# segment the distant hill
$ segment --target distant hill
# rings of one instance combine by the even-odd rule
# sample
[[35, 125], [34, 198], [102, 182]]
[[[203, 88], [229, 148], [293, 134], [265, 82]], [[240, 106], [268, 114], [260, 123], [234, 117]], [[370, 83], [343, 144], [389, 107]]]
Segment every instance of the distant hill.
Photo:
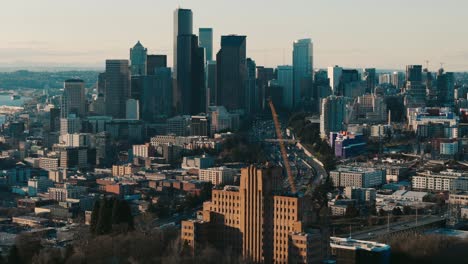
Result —
[[6, 89], [10, 90], [23, 88], [40, 89], [47, 87], [54, 89], [55, 88], [63, 88], [63, 82], [68, 79], [75, 78], [81, 79], [86, 82], [86, 87], [92, 87], [97, 81], [99, 71], [90, 70], [82, 71], [77, 70], [65, 71], [38, 71], [18, 70], [20, 71], [4, 72], [0, 72], [0, 89]]

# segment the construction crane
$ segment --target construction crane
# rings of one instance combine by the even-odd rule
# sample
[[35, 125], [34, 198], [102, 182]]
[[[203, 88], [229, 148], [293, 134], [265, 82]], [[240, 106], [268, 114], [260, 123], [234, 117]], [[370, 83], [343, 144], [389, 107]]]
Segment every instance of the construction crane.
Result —
[[281, 126], [279, 122], [277, 113], [273, 103], [271, 99], [268, 99], [269, 105], [271, 110], [275, 128], [282, 157], [286, 171], [291, 191], [294, 195], [297, 192], [295, 184], [294, 179], [290, 165], [284, 141], [281, 130]]

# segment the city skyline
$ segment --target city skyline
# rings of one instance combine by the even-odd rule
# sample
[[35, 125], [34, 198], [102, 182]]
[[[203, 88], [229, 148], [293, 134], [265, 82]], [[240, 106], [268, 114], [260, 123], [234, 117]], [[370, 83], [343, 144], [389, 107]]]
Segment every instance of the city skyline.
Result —
[[[0, 44], [0, 64], [4, 67], [64, 66], [105, 68], [103, 61], [107, 58], [128, 58], [128, 49], [140, 40], [150, 53], [167, 54], [169, 63], [172, 68], [173, 24], [172, 13], [179, 6], [193, 10], [193, 29], [196, 34], [201, 26], [213, 28], [213, 54], [220, 49], [220, 35], [236, 34], [247, 36], [247, 56], [256, 61], [257, 65], [271, 66], [292, 64], [292, 49], [294, 40], [311, 37], [314, 47], [314, 67], [321, 68], [336, 65], [347, 67], [374, 67], [378, 69], [403, 69], [408, 64], [424, 64], [427, 59], [431, 70], [437, 70], [442, 62], [448, 71], [467, 71], [468, 67], [467, 31], [463, 26], [468, 20], [462, 13], [468, 5], [454, 0], [446, 1], [441, 5], [434, 1], [413, 1], [409, 3], [402, 1], [394, 1], [383, 10], [381, 3], [367, 0], [359, 0], [349, 3], [334, 1], [294, 1], [294, 5], [278, 1], [269, 1], [267, 5], [260, 2], [253, 2], [243, 6], [236, 3], [212, 1], [183, 1], [173, 2], [141, 0], [130, 2], [112, 1], [112, 13], [106, 12], [109, 1], [95, 3], [85, 0], [78, 4], [47, 0], [36, 3], [22, 0], [6, 4], [0, 13], [0, 23], [13, 26], [1, 27], [0, 34], [9, 38]], [[288, 18], [285, 22], [281, 17]]]

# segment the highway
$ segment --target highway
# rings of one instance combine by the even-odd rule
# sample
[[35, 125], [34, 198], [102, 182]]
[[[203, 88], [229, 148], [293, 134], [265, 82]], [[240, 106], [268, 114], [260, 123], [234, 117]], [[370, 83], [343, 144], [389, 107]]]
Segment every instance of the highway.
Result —
[[[289, 140], [285, 140], [287, 148], [289, 162], [292, 170], [296, 177], [295, 182], [297, 189], [302, 192], [307, 190], [311, 186], [317, 186], [327, 174], [326, 172], [319, 162], [308, 151], [304, 151], [298, 140]], [[249, 140], [252, 142], [258, 142], [263, 144], [265, 152], [271, 161], [283, 166], [283, 162], [277, 141], [272, 140], [276, 138], [274, 123], [272, 119], [260, 119], [254, 121], [251, 129], [249, 132]], [[284, 134], [287, 121], [285, 120], [280, 120], [281, 124], [281, 128]], [[285, 187], [288, 187], [289, 183], [285, 177]], [[287, 138], [285, 134], [283, 138]]]
[[[393, 223], [390, 223], [389, 228], [387, 225], [383, 225], [363, 231], [352, 233], [352, 238], [360, 240], [375, 240], [379, 237], [390, 234], [395, 233], [401, 232], [420, 227], [437, 223], [445, 220], [444, 216], [436, 215], [428, 215], [424, 216], [420, 216], [416, 224], [416, 219], [409, 221], [405, 221]], [[344, 235], [340, 237], [347, 237], [350, 235]]]

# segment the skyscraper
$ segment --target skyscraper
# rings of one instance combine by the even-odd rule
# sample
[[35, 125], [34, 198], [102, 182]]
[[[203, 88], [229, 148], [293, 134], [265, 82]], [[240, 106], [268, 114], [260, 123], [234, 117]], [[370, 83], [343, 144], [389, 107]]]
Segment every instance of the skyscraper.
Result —
[[174, 106], [177, 114], [187, 114], [191, 115], [206, 111], [206, 94], [204, 68], [204, 49], [198, 46], [198, 37], [192, 33], [192, 11], [188, 9], [176, 9], [174, 15], [174, 76], [176, 83], [174, 95]]
[[294, 85], [293, 78], [293, 66], [286, 65], [284, 66], [278, 66], [277, 73], [277, 77], [278, 85], [282, 87], [282, 106], [286, 109], [290, 110], [293, 108], [294, 104], [293, 95], [294, 97], [293, 91], [294, 93], [293, 86]]
[[147, 71], [147, 49], [138, 41], [133, 48], [130, 49], [131, 74], [132, 76], [135, 75], [146, 75]]
[[454, 81], [455, 81], [453, 72], [444, 72], [444, 69], [441, 68], [438, 73], [437, 76], [437, 82], [438, 98], [438, 102], [439, 106], [453, 107], [454, 103], [454, 97], [455, 99], [454, 92], [455, 90], [454, 85]]
[[75, 79], [69, 79], [64, 82], [64, 91], [62, 96], [61, 105], [61, 118], [67, 118], [70, 114], [74, 114], [80, 117], [84, 117], [86, 111], [85, 84], [83, 80]]
[[200, 28], [199, 31], [199, 46], [205, 49], [205, 55], [206, 61], [212, 61], [213, 55], [213, 29], [211, 28]]
[[305, 230], [303, 219], [307, 206], [302, 197], [284, 195], [282, 189], [282, 175], [280, 167], [267, 166], [250, 166], [241, 170], [240, 186], [227, 186], [222, 190], [213, 190], [211, 202], [205, 202], [201, 214], [203, 219], [182, 221], [181, 230], [181, 238], [196, 255], [201, 245], [209, 243], [222, 250], [228, 248], [241, 255], [246, 262], [251, 263], [318, 263], [322, 260], [324, 253], [321, 233], [317, 230]]
[[217, 85], [216, 90], [217, 104], [225, 106], [229, 110], [243, 109], [245, 106], [244, 102], [245, 94], [245, 84], [247, 76], [246, 53], [246, 36], [230, 35], [221, 37], [221, 48], [217, 54], [217, 80], [216, 78]]
[[209, 99], [208, 105], [216, 105], [216, 61], [208, 61], [206, 67], [206, 78], [207, 96], [207, 100]]
[[[184, 68], [187, 68], [190, 58], [186, 56], [190, 54], [190, 45], [185, 45], [190, 42], [191, 37], [193, 33], [193, 25], [192, 11], [189, 9], [181, 9], [179, 8], [174, 11], [174, 47], [173, 60], [174, 74], [174, 78], [178, 80], [179, 74], [184, 74]], [[190, 38], [187, 42], [184, 38]]]
[[125, 118], [126, 114], [126, 102], [130, 97], [130, 79], [129, 64], [128, 60], [106, 60], [106, 70], [103, 77], [104, 77], [105, 86], [104, 89], [104, 99], [106, 114], [115, 118]]
[[336, 94], [338, 90], [340, 83], [343, 70], [342, 68], [336, 65], [337, 66], [332, 67], [328, 67], [328, 77], [330, 81], [330, 85], [332, 94]]
[[258, 109], [257, 89], [256, 80], [256, 66], [255, 62], [251, 58], [247, 58], [247, 73], [245, 97], [245, 109], [247, 113], [251, 114], [255, 113]]
[[126, 101], [126, 119], [133, 120], [139, 120], [140, 118], [140, 111], [139, 100], [133, 99], [131, 98]]
[[344, 125], [346, 121], [346, 114], [347, 116], [346, 105], [348, 100], [345, 97], [332, 95], [322, 100], [321, 104], [320, 123], [320, 130], [322, 138], [328, 137], [330, 132], [339, 132], [344, 129]]
[[141, 116], [144, 121], [149, 122], [154, 122], [158, 120], [167, 118], [172, 115], [172, 109], [173, 85], [170, 68], [160, 67], [156, 68], [153, 75], [144, 76], [142, 83], [141, 110]]
[[295, 108], [300, 104], [302, 97], [309, 93], [308, 89], [309, 91], [312, 82], [313, 66], [313, 45], [311, 39], [301, 39], [294, 42], [293, 47], [293, 61], [294, 95], [293, 100]]
[[365, 68], [363, 71], [363, 81], [365, 81], [367, 85], [366, 90], [367, 93], [373, 93], [374, 91], [377, 80], [376, 79], [376, 69], [374, 68]]
[[264, 110], [266, 106], [267, 108], [266, 101], [266, 92], [268, 85], [271, 80], [275, 79], [275, 73], [273, 68], [269, 68], [262, 66], [257, 66], [257, 78], [258, 106], [260, 110]]
[[406, 86], [407, 104], [414, 107], [417, 106], [424, 106], [426, 98], [426, 88], [423, 83], [422, 72], [422, 65], [408, 65], [406, 69]]
[[167, 56], [165, 55], [147, 55], [147, 74], [145, 75], [154, 75], [157, 68], [166, 67], [167, 67]]

